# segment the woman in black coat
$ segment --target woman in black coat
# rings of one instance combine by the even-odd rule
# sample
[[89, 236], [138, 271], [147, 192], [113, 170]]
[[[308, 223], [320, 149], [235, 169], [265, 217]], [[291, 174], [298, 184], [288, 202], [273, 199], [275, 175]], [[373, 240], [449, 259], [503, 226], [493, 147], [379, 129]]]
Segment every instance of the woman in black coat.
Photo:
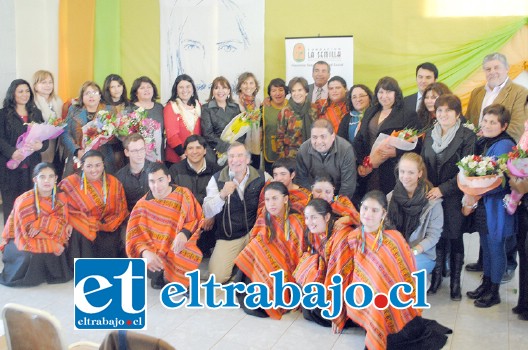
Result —
[[417, 121], [415, 112], [410, 113], [404, 110], [403, 105], [403, 97], [402, 92], [396, 80], [390, 77], [381, 78], [375, 87], [373, 105], [367, 109], [362, 119], [360, 128], [352, 144], [355, 151], [358, 164], [358, 180], [359, 184], [356, 191], [355, 199], [362, 198], [365, 193], [371, 190], [380, 190], [386, 194], [393, 190], [395, 185], [395, 175], [394, 170], [399, 158], [404, 152], [389, 145], [384, 151], [384, 161], [380, 164], [376, 164], [376, 160], [372, 160], [372, 167], [362, 165], [370, 162], [364, 160], [370, 155], [372, 147], [378, 136], [382, 133], [390, 135], [394, 131], [406, 128], [416, 128]]
[[461, 212], [462, 206], [461, 202], [463, 194], [457, 185], [457, 175], [459, 171], [456, 163], [464, 157], [474, 153], [476, 136], [473, 131], [463, 126], [461, 119], [461, 102], [457, 96], [450, 94], [439, 96], [435, 103], [437, 124], [426, 134], [422, 150], [422, 156], [426, 164], [429, 181], [433, 184], [434, 188], [429, 191], [428, 196], [429, 200], [443, 198], [444, 222], [442, 235], [436, 247], [436, 264], [433, 270], [431, 284], [428, 292], [435, 294], [441, 283], [443, 266], [446, 254], [446, 244], [450, 243], [451, 251], [450, 257], [451, 275], [451, 300], [461, 300], [460, 275], [464, 259], [463, 226], [465, 219]]
[[0, 111], [0, 191], [2, 195], [4, 222], [5, 223], [13, 207], [14, 202], [17, 197], [32, 188], [32, 172], [34, 167], [41, 162], [41, 152], [45, 151], [48, 146], [48, 142], [35, 141], [26, 145], [28, 150], [35, 151], [20, 163], [17, 168], [12, 170], [8, 168], [6, 163], [11, 159], [18, 161], [22, 160], [23, 156], [23, 151], [16, 148], [17, 138], [28, 130], [26, 123], [44, 123], [41, 111], [35, 106], [33, 93], [28, 82], [21, 79], [16, 79], [11, 84], [8, 89], [4, 100], [3, 107]]
[[[202, 134], [207, 142], [211, 154], [208, 160], [214, 160], [216, 153], [226, 153], [229, 146], [229, 142], [223, 141], [220, 137], [224, 129], [231, 121], [234, 117], [241, 113], [239, 105], [233, 101], [229, 81], [224, 77], [221, 76], [214, 79], [212, 84], [208, 102], [202, 107], [201, 122]], [[238, 141], [243, 142], [245, 137], [241, 137]]]

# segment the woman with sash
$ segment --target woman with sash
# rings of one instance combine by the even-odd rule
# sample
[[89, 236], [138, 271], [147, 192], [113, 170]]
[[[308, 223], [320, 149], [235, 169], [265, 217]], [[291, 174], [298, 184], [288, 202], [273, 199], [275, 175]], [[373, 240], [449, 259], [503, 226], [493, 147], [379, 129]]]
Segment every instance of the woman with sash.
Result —
[[74, 258], [115, 258], [124, 256], [124, 252], [118, 250], [125, 245], [120, 239], [119, 227], [128, 215], [126, 199], [123, 187], [115, 177], [107, 174], [104, 170], [103, 155], [98, 151], [90, 150], [81, 157], [82, 167], [82, 173], [70, 175], [61, 181], [59, 185], [68, 198], [69, 215], [69, 221], [73, 228], [72, 236], [69, 243], [68, 252], [69, 262], [73, 264]]
[[57, 192], [56, 182], [58, 177], [52, 164], [48, 163], [40, 163], [35, 168], [33, 172], [34, 189], [24, 193], [16, 199], [13, 210], [4, 227], [0, 249], [3, 253], [3, 262], [4, 268], [0, 276], [0, 283], [7, 286], [26, 287], [39, 285], [44, 282], [53, 283], [61, 283], [69, 281], [73, 276], [72, 270], [69, 268], [64, 250], [72, 231], [72, 227], [68, 223], [68, 211], [66, 194]]
[[[273, 280], [269, 274], [280, 269], [284, 271], [284, 282], [294, 282], [293, 273], [305, 248], [304, 235], [304, 225], [302, 217], [296, 212], [290, 210], [288, 195], [288, 190], [285, 185], [280, 182], [272, 182], [266, 186], [264, 191], [265, 201], [265, 213], [257, 219], [256, 224], [250, 232], [250, 241], [234, 261], [239, 270], [235, 276], [235, 280], [248, 283], [253, 282], [263, 283], [268, 286], [270, 300], [274, 292]], [[245, 294], [239, 294], [239, 302], [246, 313], [259, 317], [270, 317], [274, 319], [280, 319], [287, 310], [271, 308], [266, 310], [260, 309], [250, 310], [245, 305], [243, 298]], [[289, 295], [285, 295], [285, 302], [289, 303]]]

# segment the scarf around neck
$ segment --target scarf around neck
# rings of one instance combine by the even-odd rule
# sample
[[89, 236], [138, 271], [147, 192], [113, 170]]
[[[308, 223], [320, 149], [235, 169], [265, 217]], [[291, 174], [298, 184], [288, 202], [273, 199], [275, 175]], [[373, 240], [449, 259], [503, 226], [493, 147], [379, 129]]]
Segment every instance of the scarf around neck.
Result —
[[307, 98], [302, 105], [295, 102], [291, 99], [287, 102], [293, 111], [298, 117], [298, 119], [302, 121], [302, 131], [301, 129], [303, 141], [307, 140], [309, 138], [311, 127], [313, 121], [312, 117], [310, 113], [311, 109], [311, 101]]
[[416, 229], [419, 226], [421, 213], [424, 207], [428, 204], [428, 200], [426, 197], [426, 187], [424, 181], [419, 181], [416, 189], [411, 199], [408, 194], [401, 181], [397, 180], [389, 206], [388, 213], [390, 222], [395, 225], [397, 229], [405, 238], [408, 242], [410, 236]]
[[439, 123], [435, 124], [432, 130], [431, 135], [433, 142], [432, 147], [435, 153], [440, 153], [448, 147], [451, 142], [454, 138], [459, 128], [460, 128], [461, 122], [460, 118], [458, 118], [454, 126], [449, 129], [446, 134], [442, 136], [442, 129]]

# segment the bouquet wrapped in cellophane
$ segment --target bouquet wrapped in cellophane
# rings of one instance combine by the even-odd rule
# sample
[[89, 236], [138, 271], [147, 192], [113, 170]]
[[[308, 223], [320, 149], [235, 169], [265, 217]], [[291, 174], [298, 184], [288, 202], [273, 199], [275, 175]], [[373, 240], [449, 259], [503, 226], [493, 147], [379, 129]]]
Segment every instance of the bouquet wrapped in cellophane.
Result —
[[56, 138], [64, 132], [65, 123], [57, 123], [57, 126], [49, 123], [29, 123], [26, 131], [18, 137], [16, 145], [17, 150], [21, 150], [23, 154], [23, 159], [19, 160], [10, 159], [6, 164], [8, 168], [12, 170], [17, 168], [24, 159], [31, 155], [34, 151], [28, 146], [35, 141], [39, 141], [41, 142]]
[[[247, 116], [247, 112], [242, 112], [233, 118], [226, 126], [220, 135], [220, 139], [225, 142], [232, 143], [238, 139], [246, 134], [250, 128], [251, 121]], [[218, 158], [217, 162], [221, 167], [226, 163], [227, 159], [227, 153], [217, 153]]]

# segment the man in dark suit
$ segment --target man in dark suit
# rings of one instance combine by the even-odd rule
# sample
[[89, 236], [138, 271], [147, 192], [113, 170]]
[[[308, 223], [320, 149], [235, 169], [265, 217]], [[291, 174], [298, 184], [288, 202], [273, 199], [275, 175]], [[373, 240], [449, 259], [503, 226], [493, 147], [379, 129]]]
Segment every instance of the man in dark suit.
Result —
[[328, 81], [330, 77], [330, 66], [327, 62], [323, 61], [318, 61], [313, 65], [312, 76], [315, 82], [309, 85], [309, 90], [308, 97], [313, 104], [316, 100], [323, 99], [327, 99], [328, 95]]
[[405, 110], [410, 111], [418, 111], [419, 106], [422, 98], [423, 93], [426, 87], [436, 81], [438, 77], [438, 70], [434, 63], [426, 62], [421, 64], [416, 67], [416, 80], [418, 88], [418, 92], [414, 94], [408, 96], [404, 98], [404, 106]]

